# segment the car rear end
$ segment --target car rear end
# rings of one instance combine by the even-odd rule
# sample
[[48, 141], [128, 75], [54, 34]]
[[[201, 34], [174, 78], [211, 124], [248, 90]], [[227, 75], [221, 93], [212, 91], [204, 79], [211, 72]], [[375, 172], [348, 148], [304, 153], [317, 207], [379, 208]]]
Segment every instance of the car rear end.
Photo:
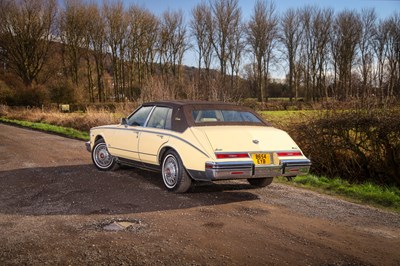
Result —
[[211, 126], [209, 127], [200, 127], [193, 130], [198, 134], [204, 134], [209, 143], [210, 147], [213, 152], [214, 157], [205, 163], [205, 173], [208, 180], [240, 179], [259, 178], [282, 176], [288, 176], [306, 175], [309, 171], [312, 162], [306, 157], [286, 132], [271, 127], [249, 126]]

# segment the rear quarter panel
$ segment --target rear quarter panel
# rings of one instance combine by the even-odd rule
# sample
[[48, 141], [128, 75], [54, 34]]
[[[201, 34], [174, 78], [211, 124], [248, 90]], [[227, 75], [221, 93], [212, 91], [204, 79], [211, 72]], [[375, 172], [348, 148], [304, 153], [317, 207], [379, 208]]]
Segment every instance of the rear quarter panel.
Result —
[[202, 171], [206, 170], [205, 169], [205, 161], [213, 161], [210, 151], [211, 147], [206, 143], [200, 143], [198, 139], [195, 137], [190, 129], [188, 129], [182, 133], [173, 132], [170, 137], [168, 142], [164, 144], [160, 152], [164, 149], [172, 148], [178, 153], [186, 169]]

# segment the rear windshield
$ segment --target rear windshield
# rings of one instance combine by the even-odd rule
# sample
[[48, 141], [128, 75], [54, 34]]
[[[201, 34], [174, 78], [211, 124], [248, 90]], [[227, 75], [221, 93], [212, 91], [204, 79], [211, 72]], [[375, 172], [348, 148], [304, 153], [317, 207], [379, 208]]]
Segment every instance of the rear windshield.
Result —
[[206, 109], [202, 110], [193, 110], [192, 113], [193, 119], [195, 123], [212, 123], [219, 122], [238, 123], [242, 122], [253, 123], [263, 123], [260, 119], [250, 112], [246, 111], [234, 110], [207, 109]]

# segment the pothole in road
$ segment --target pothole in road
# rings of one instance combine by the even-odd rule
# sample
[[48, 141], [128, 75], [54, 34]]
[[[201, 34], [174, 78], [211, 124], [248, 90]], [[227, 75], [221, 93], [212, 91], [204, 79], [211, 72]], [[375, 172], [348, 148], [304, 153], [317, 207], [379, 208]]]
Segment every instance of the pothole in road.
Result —
[[148, 226], [141, 221], [142, 220], [134, 219], [128, 219], [118, 218], [116, 219], [110, 219], [94, 224], [95, 229], [103, 231], [116, 232], [121, 231], [125, 231], [138, 232]]

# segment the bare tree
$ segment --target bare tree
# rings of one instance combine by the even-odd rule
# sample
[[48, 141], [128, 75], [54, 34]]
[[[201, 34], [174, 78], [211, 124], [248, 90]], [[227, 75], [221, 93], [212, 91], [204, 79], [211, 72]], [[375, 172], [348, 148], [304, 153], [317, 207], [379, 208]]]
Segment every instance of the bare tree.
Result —
[[145, 34], [142, 39], [143, 41], [143, 45], [141, 51], [141, 58], [143, 58], [144, 63], [146, 67], [146, 75], [148, 76], [153, 75], [155, 71], [154, 68], [154, 64], [157, 50], [156, 47], [159, 30], [160, 24], [159, 20], [156, 16], [149, 12], [147, 12], [144, 20]]
[[213, 18], [212, 23], [213, 31], [213, 35], [212, 42], [214, 49], [215, 55], [217, 56], [219, 63], [220, 72], [222, 80], [221, 89], [221, 98], [228, 93], [225, 82], [227, 73], [227, 64], [232, 52], [229, 45], [229, 40], [233, 38], [230, 34], [234, 33], [237, 28], [234, 27], [238, 25], [236, 22], [239, 19], [237, 19], [240, 15], [240, 9], [238, 5], [238, 0], [215, 0], [211, 3], [211, 7]]
[[81, 23], [83, 28], [84, 38], [83, 44], [84, 44], [82, 53], [84, 58], [86, 62], [86, 76], [87, 82], [86, 86], [89, 96], [90, 102], [95, 102], [95, 84], [94, 77], [95, 73], [93, 63], [95, 57], [94, 54], [93, 44], [91, 36], [91, 32], [95, 29], [93, 29], [92, 14], [96, 14], [96, 10], [93, 8], [93, 4], [84, 4], [82, 7], [82, 11], [83, 15]]
[[301, 45], [300, 65], [302, 70], [302, 74], [301, 74], [303, 81], [305, 89], [305, 96], [306, 100], [310, 100], [312, 97], [310, 88], [311, 86], [311, 78], [310, 72], [314, 69], [315, 63], [312, 58], [313, 53], [316, 49], [312, 28], [313, 17], [317, 11], [316, 7], [307, 6], [301, 9], [301, 22], [300, 26], [303, 30]]
[[36, 80], [44, 65], [49, 48], [54, 35], [54, 24], [56, 13], [56, 0], [3, 0], [1, 4], [0, 15], [0, 36], [1, 34], [0, 46], [4, 53], [9, 66], [18, 76], [22, 80], [26, 86], [30, 86]]
[[82, 49], [84, 46], [85, 37], [86, 37], [85, 20], [86, 16], [84, 12], [84, 5], [81, 0], [65, 0], [65, 9], [61, 10], [59, 17], [59, 35], [63, 44], [62, 46], [64, 62], [64, 66], [66, 70], [66, 74], [70, 75], [74, 84], [78, 86], [79, 82], [78, 73], [79, 72], [80, 60], [82, 56]]
[[313, 94], [314, 100], [324, 96], [327, 98], [329, 97], [326, 82], [326, 73], [328, 61], [329, 47], [330, 35], [332, 28], [333, 10], [328, 8], [320, 10], [315, 18], [314, 23], [314, 31], [317, 41], [317, 48], [316, 52], [317, 66], [315, 74], [316, 76], [316, 86], [313, 86]]
[[[245, 48], [245, 26], [242, 21], [241, 9], [234, 18], [233, 27], [229, 30], [233, 31], [228, 34], [228, 45], [229, 55], [228, 59], [230, 68], [230, 90], [233, 90], [234, 94], [238, 95], [239, 77], [239, 73], [241, 64], [242, 54]], [[231, 97], [231, 92], [227, 96]]]
[[381, 97], [382, 102], [385, 96], [384, 85], [384, 77], [385, 63], [388, 46], [387, 46], [389, 35], [390, 26], [387, 20], [380, 20], [376, 27], [376, 31], [375, 31], [373, 40], [374, 44], [374, 51], [376, 56], [377, 64], [377, 76], [376, 74], [377, 79], [375, 82], [378, 88], [378, 92]]
[[186, 34], [186, 26], [184, 25], [183, 12], [181, 11], [173, 12], [167, 11], [163, 13], [161, 22], [160, 41], [159, 48], [160, 46], [160, 59], [164, 69], [164, 73], [167, 79], [167, 83], [170, 83], [169, 76], [171, 73], [173, 77], [172, 84], [168, 84], [171, 91], [171, 95], [175, 97], [177, 96], [177, 87], [181, 77], [181, 70], [184, 52], [187, 50], [188, 46]]
[[125, 94], [124, 89], [125, 84], [124, 67], [124, 60], [126, 44], [127, 22], [127, 17], [123, 7], [123, 4], [121, 0], [115, 2], [109, 3], [105, 2], [103, 6], [103, 15], [105, 18], [106, 23], [106, 27], [105, 31], [107, 43], [111, 51], [112, 61], [113, 78], [114, 88], [114, 96], [116, 101], [120, 101], [124, 99]]
[[296, 63], [298, 62], [299, 52], [299, 48], [302, 37], [303, 32], [303, 28], [301, 26], [301, 15], [299, 10], [289, 9], [282, 15], [281, 21], [281, 41], [285, 49], [285, 54], [288, 61], [289, 72], [288, 74], [289, 96], [291, 101], [294, 95], [295, 99], [299, 98], [298, 97], [298, 88], [295, 84], [296, 68]]
[[258, 90], [260, 93], [260, 99], [263, 105], [265, 100], [268, 96], [267, 86], [268, 80], [269, 68], [273, 51], [275, 47], [278, 36], [278, 18], [276, 14], [276, 8], [274, 2], [267, 3], [259, 0], [255, 5], [253, 13], [248, 24], [247, 41], [250, 46], [251, 53], [254, 55], [256, 66], [256, 77]]
[[[195, 49], [198, 55], [197, 86], [197, 90], [194, 94], [195, 99], [199, 93], [199, 89], [203, 89], [203, 97], [207, 98], [209, 86], [209, 78], [210, 68], [212, 56], [212, 16], [210, 7], [204, 3], [200, 3], [192, 9], [192, 18], [189, 25], [190, 25], [191, 33], [195, 40], [196, 44]], [[202, 68], [204, 67], [206, 71], [206, 76], [202, 79]], [[205, 79], [206, 83], [204, 87], [202, 85]]]
[[360, 53], [359, 59], [360, 61], [360, 71], [362, 79], [362, 85], [361, 92], [357, 91], [357, 97], [361, 96], [364, 98], [369, 97], [372, 93], [372, 79], [373, 73], [372, 73], [374, 61], [373, 41], [374, 37], [376, 20], [376, 13], [374, 9], [370, 9], [366, 10], [363, 9], [361, 12], [361, 31], [360, 40], [358, 44], [358, 49]]
[[105, 21], [97, 4], [90, 4], [88, 7], [88, 12], [90, 15], [90, 22], [88, 26], [88, 30], [86, 38], [90, 38], [90, 46], [92, 50], [92, 55], [95, 61], [96, 77], [97, 97], [99, 102], [103, 102], [106, 100], [106, 96], [104, 80], [104, 59], [106, 52], [105, 27]]
[[361, 36], [361, 20], [359, 15], [354, 11], [345, 10], [341, 12], [336, 16], [333, 28], [332, 47], [332, 53], [334, 57], [336, 67], [335, 70], [335, 79], [337, 79], [336, 85], [339, 91], [339, 97], [342, 99], [348, 99], [353, 94], [352, 87], [352, 79], [351, 75], [356, 55], [356, 48]]
[[142, 44], [142, 39], [144, 35], [143, 22], [144, 24], [143, 12], [146, 11], [137, 6], [131, 6], [128, 11], [128, 24], [127, 43], [128, 77], [128, 94], [130, 99], [139, 95], [139, 92], [135, 88], [135, 83], [138, 84], [142, 82], [143, 64], [142, 64], [140, 51]]
[[131, 6], [128, 11], [128, 20], [127, 45], [126, 49], [128, 70], [128, 88], [129, 86], [128, 94], [130, 99], [140, 97], [141, 89], [144, 85], [145, 80], [151, 72], [154, 56], [154, 50], [156, 49], [156, 45], [158, 30], [158, 20], [152, 13], [147, 10], [137, 6]]
[[328, 60], [327, 56], [328, 54], [328, 47], [333, 15], [333, 11], [330, 9], [319, 9], [315, 7], [307, 7], [302, 9], [301, 14], [302, 21], [301, 26], [304, 30], [301, 45], [302, 56], [301, 60], [303, 65], [304, 73], [305, 96], [307, 100], [317, 100], [324, 94], [327, 98], [328, 94], [325, 80], [326, 76], [326, 71]]
[[400, 13], [396, 13], [390, 17], [388, 21], [389, 25], [387, 62], [388, 77], [387, 94], [388, 98], [391, 98], [395, 96], [395, 94], [400, 95], [400, 35]]

